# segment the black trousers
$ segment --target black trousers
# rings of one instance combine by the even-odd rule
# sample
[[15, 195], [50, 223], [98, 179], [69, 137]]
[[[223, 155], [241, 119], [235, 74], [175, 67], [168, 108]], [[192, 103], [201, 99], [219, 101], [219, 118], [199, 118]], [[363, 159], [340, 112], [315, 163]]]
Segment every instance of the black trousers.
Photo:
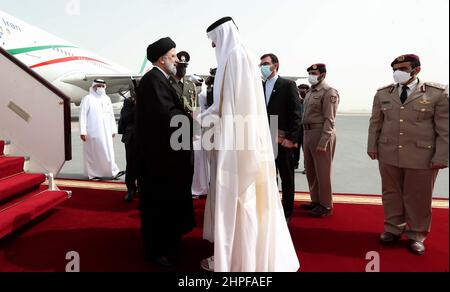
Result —
[[295, 149], [294, 150], [294, 168], [296, 168], [299, 166], [300, 156], [301, 158], [301, 153], [303, 145], [303, 138], [304, 134], [303, 127], [302, 125], [301, 128], [299, 136], [298, 143], [299, 147]]
[[125, 181], [128, 191], [129, 192], [136, 191], [137, 169], [136, 162], [136, 156], [135, 139], [131, 138], [130, 142], [125, 144], [126, 156], [126, 174]]
[[276, 162], [277, 169], [281, 178], [282, 190], [282, 201], [286, 219], [287, 218], [290, 218], [292, 215], [294, 207], [295, 195], [295, 182], [294, 159], [294, 150], [286, 148], [278, 144], [278, 154]]
[[155, 257], [166, 256], [175, 257], [179, 255], [179, 248], [181, 241], [181, 236], [165, 228], [163, 218], [155, 218], [151, 212], [145, 210], [140, 212], [141, 218], [141, 231], [143, 239], [145, 255], [146, 259], [151, 259]]

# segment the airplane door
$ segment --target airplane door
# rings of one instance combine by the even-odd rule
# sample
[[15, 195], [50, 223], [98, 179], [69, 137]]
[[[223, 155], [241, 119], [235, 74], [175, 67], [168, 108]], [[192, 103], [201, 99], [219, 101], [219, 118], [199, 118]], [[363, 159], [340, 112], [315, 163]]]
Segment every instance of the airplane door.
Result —
[[9, 29], [2, 24], [0, 22], [0, 46], [3, 48], [8, 49], [6, 48], [7, 44], [7, 41], [11, 33]]

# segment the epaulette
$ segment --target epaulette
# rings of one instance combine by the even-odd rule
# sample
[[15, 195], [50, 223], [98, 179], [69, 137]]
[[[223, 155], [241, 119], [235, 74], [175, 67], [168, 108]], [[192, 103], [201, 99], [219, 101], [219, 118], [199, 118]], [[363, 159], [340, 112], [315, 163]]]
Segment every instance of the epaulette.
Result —
[[390, 89], [390, 93], [391, 93], [395, 90], [396, 86], [395, 84], [392, 84], [385, 86], [378, 89], [377, 91], [381, 91], [386, 89]]
[[446, 91], [447, 85], [445, 85], [437, 83], [429, 82], [425, 82], [424, 86], [426, 87], [424, 88], [429, 87], [430, 87], [444, 91], [445, 89]]
[[324, 90], [326, 90], [326, 94], [330, 93], [329, 92], [334, 90], [335, 91], [338, 93], [338, 91], [334, 88], [330, 86], [327, 86], [329, 87]]

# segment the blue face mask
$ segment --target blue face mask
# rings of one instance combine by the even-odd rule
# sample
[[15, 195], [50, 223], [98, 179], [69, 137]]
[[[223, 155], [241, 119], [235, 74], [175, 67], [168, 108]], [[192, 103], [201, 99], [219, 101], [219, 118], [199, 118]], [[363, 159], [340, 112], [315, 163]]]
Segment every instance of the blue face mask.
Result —
[[271, 70], [269, 65], [263, 65], [265, 66], [261, 66], [261, 72], [264, 79], [268, 79], [270, 76], [271, 74], [272, 76], [273, 71]]

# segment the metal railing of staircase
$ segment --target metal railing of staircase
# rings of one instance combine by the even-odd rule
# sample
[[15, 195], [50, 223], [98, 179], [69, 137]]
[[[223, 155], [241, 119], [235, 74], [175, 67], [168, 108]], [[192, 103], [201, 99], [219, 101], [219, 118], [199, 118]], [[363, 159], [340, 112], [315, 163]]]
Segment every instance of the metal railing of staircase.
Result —
[[64, 137], [65, 153], [65, 157], [66, 161], [70, 161], [72, 158], [71, 130], [71, 125], [70, 102], [70, 98], [68, 97], [53, 85], [31, 69], [24, 64], [16, 58], [0, 47], [0, 54], [8, 59], [24, 71], [35, 79], [40, 83], [51, 91], [60, 98], [64, 105]]

